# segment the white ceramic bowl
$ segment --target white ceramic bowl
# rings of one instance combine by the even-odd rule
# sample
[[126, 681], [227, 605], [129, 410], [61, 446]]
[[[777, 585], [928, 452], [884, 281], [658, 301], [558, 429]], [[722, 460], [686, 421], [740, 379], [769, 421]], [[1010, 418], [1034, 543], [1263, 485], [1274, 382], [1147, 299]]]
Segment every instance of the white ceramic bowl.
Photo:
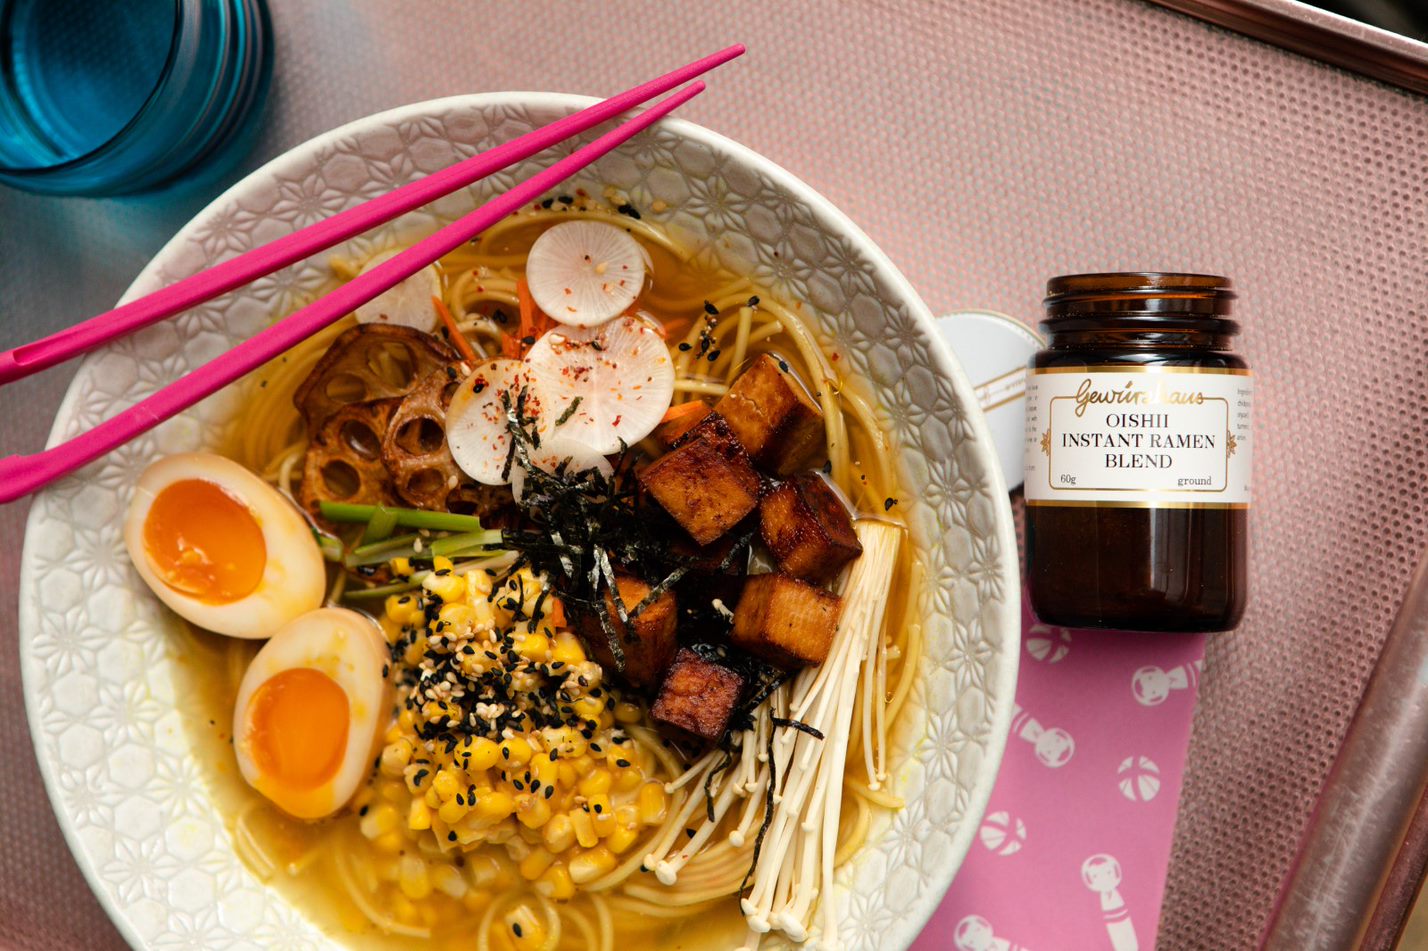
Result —
[[[902, 505], [927, 580], [912, 616], [923, 619], [925, 642], [919, 680], [897, 731], [896, 788], [908, 805], [873, 826], [866, 848], [841, 871], [837, 894], [844, 941], [851, 948], [903, 948], [915, 938], [962, 862], [991, 791], [1010, 722], [1019, 642], [1018, 576], [1011, 515], [995, 455], [970, 387], [942, 342], [921, 299], [871, 240], [828, 202], [787, 172], [738, 144], [685, 121], [666, 121], [599, 163], [570, 187], [621, 187], [640, 209], [663, 199], [669, 210], [654, 215], [788, 301], [797, 300], [853, 372], [872, 380], [879, 415], [896, 446]], [[157, 455], [215, 445], [237, 416], [233, 393], [222, 393], [43, 493], [32, 506], [23, 556], [20, 603], [22, 663], [30, 725], [49, 795], [77, 861], [118, 927], [137, 948], [317, 947], [332, 943], [302, 913], [260, 882], [238, 861], [184, 727], [185, 705], [175, 688], [173, 620], [144, 587], [122, 550], [121, 517], [137, 475]], [[552, 120], [591, 101], [567, 95], [507, 93], [442, 99], [384, 112], [317, 137], [254, 172], [199, 214], [148, 265], [125, 296], [130, 299]], [[297, 266], [113, 345], [85, 360], [58, 414], [51, 441], [70, 437], [202, 363], [304, 301], [326, 278], [324, 266]], [[527, 162], [401, 221], [401, 232], [424, 232], [537, 168]], [[352, 243], [358, 251], [392, 236], [379, 233]]]

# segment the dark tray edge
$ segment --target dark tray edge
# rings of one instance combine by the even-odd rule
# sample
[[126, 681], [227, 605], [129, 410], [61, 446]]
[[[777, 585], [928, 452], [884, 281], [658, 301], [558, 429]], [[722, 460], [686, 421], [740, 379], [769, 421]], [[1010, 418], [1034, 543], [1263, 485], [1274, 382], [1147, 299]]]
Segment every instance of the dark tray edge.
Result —
[[1314, 59], [1421, 94], [1428, 94], [1428, 44], [1299, 3], [1294, 0], [1150, 0], [1150, 2]]

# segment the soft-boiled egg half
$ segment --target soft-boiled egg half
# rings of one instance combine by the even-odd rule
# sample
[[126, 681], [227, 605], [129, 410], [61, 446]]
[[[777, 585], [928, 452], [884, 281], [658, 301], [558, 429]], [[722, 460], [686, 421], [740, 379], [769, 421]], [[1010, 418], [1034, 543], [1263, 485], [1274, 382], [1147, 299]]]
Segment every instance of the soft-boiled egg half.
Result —
[[170, 455], [152, 464], [140, 478], [126, 516], [124, 535], [130, 557], [145, 582], [166, 605], [195, 625], [232, 637], [265, 638], [289, 621], [320, 606], [325, 595], [325, 567], [309, 525], [293, 504], [266, 482], [234, 461], [208, 453]]
[[379, 734], [392, 712], [386, 672], [388, 650], [380, 629], [371, 618], [351, 610], [326, 607], [303, 615], [282, 627], [254, 657], [240, 685], [236, 701], [233, 734], [238, 765], [247, 782], [287, 813], [301, 819], [317, 819], [334, 813], [351, 799], [370, 771]]

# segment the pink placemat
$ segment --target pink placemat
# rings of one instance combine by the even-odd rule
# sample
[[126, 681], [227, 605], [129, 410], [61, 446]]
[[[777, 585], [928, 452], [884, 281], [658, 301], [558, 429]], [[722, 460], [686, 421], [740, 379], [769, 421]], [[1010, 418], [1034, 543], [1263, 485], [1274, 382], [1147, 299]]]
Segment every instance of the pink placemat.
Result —
[[[471, 91], [536, 88], [604, 95], [735, 39], [749, 43], [750, 55], [719, 76], [686, 116], [749, 145], [798, 174], [850, 215], [887, 251], [936, 313], [977, 306], [1035, 320], [1046, 277], [1068, 271], [1151, 267], [1222, 272], [1237, 280], [1247, 330], [1240, 346], [1258, 374], [1251, 608], [1239, 632], [1208, 644], [1160, 923], [1160, 948], [1241, 949], [1256, 941], [1428, 531], [1428, 312], [1428, 101], [1134, 0], [903, 0], [687, 3], [611, 0], [596, 16], [556, 0], [480, 4], [394, 0], [271, 0], [279, 51], [269, 119], [255, 161], [361, 115], [420, 99]], [[80, 202], [0, 193], [0, 342], [10, 347], [110, 306], [148, 257], [202, 203], [191, 196]], [[45, 802], [25, 731], [15, 655], [15, 557], [24, 507], [0, 509], [0, 518], [0, 778], [0, 946], [27, 949], [121, 947], [73, 865]], [[63, 371], [0, 392], [0, 443], [7, 452], [39, 449], [63, 387]]]
[[1011, 951], [1015, 949], [1071, 949], [1125, 951], [1154, 947], [1191, 723], [1206, 642], [1200, 635], [1147, 635], [1062, 628], [1039, 623], [1024, 604], [1022, 659], [1012, 735], [978, 838], [947, 896], [912, 951]]

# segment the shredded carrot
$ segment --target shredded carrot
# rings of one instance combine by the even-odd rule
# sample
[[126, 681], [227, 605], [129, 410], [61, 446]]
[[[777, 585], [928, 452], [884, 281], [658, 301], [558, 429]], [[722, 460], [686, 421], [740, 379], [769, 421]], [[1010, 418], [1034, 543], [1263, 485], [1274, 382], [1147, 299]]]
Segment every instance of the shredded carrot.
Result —
[[708, 411], [708, 405], [699, 400], [693, 400], [689, 402], [670, 407], [662, 417], [661, 423], [666, 423], [683, 417], [697, 411]]
[[517, 293], [520, 311], [519, 334], [517, 339], [515, 356], [519, 358], [529, 346], [528, 341], [532, 342], [554, 327], [555, 323], [536, 306], [526, 281], [523, 277], [517, 280]]
[[549, 599], [547, 620], [551, 627], [558, 630], [566, 627], [567, 625], [563, 604], [560, 599], [553, 597]]
[[507, 332], [502, 338], [502, 354], [504, 358], [520, 360], [522, 356], [522, 346], [519, 338]]
[[467, 362], [474, 366], [480, 361], [470, 343], [460, 331], [452, 315], [447, 307], [439, 297], [433, 295], [432, 302], [447, 330], [453, 344]]

